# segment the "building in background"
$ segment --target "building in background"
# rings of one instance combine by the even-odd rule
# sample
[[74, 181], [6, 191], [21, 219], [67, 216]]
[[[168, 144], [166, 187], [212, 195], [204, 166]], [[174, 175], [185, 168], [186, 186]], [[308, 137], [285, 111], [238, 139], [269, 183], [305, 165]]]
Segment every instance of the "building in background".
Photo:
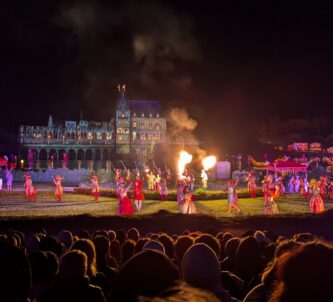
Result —
[[116, 107], [115, 116], [108, 121], [99, 122], [83, 120], [82, 117], [79, 121], [69, 120], [62, 122], [54, 122], [50, 114], [47, 126], [27, 126], [23, 125], [19, 127], [19, 146], [21, 158], [39, 160], [57, 159], [82, 160], [107, 160], [120, 155], [136, 157], [141, 160], [145, 160], [148, 152], [151, 152], [156, 144], [162, 144], [166, 142], [167, 123], [160, 104], [158, 101], [135, 100], [128, 100], [126, 96], [126, 88], [124, 84], [122, 87], [118, 86], [119, 92], [119, 98]]

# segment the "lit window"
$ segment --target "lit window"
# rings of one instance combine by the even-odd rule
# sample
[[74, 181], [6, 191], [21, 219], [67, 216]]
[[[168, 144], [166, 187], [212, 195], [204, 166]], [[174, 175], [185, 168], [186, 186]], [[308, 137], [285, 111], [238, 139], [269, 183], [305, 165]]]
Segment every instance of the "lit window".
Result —
[[152, 117], [152, 116], [151, 112], [149, 116]]
[[157, 112], [157, 117], [159, 117], [159, 114]]
[[133, 122], [133, 127], [136, 127], [137, 125], [136, 121]]
[[142, 113], [142, 117], [144, 117], [144, 113]]

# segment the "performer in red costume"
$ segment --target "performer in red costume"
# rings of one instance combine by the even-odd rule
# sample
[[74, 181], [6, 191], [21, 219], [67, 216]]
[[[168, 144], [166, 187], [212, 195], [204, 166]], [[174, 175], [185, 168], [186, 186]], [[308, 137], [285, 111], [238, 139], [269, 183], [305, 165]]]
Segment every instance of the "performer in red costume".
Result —
[[58, 174], [55, 178], [54, 180], [53, 178], [53, 182], [55, 185], [55, 195], [57, 196], [58, 202], [61, 202], [62, 200], [63, 191], [62, 182], [62, 177], [59, 175]]
[[256, 177], [255, 177], [253, 172], [249, 172], [248, 179], [248, 189], [250, 196], [250, 198], [255, 198], [256, 196], [256, 190], [257, 186], [256, 185]]
[[136, 179], [133, 183], [134, 188], [132, 194], [132, 196], [135, 201], [135, 205], [138, 212], [142, 211], [141, 210], [142, 204], [143, 199], [144, 201], [144, 196], [142, 190], [143, 184], [144, 186], [144, 181], [140, 179], [140, 175], [138, 174], [137, 173]]
[[134, 210], [130, 199], [127, 194], [131, 186], [131, 184], [125, 186], [124, 182], [121, 182], [118, 187], [117, 191], [117, 195], [119, 199], [119, 203], [118, 214], [121, 216], [130, 216], [134, 215]]
[[324, 203], [320, 193], [320, 188], [318, 183], [314, 180], [310, 182], [310, 189], [309, 191], [312, 195], [310, 201], [310, 212], [316, 214], [320, 213], [324, 211]]
[[98, 202], [99, 194], [99, 188], [98, 179], [97, 175], [93, 175], [91, 179], [92, 194], [94, 197], [96, 202], [97, 200]]
[[28, 173], [24, 175], [25, 177], [25, 182], [24, 184], [26, 196], [28, 202], [33, 200], [31, 199], [34, 199], [36, 202], [36, 190], [33, 185], [31, 177]]
[[317, 184], [319, 188], [319, 192], [322, 199], [324, 200], [326, 197], [327, 189], [326, 191], [327, 178], [323, 176], [321, 176], [320, 179]]

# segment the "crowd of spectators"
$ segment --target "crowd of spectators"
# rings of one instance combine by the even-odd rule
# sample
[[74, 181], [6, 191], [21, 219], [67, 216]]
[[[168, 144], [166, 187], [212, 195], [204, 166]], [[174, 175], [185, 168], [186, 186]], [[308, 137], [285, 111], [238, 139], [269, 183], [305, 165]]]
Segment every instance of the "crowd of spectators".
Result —
[[237, 301], [251, 302], [272, 301], [329, 301], [332, 294], [331, 282], [333, 275], [333, 244], [308, 233], [297, 234], [290, 238], [275, 235], [265, 231], [248, 231], [238, 237], [228, 232], [191, 232], [186, 230], [181, 234], [154, 233], [142, 234], [135, 227], [127, 230], [98, 230], [92, 233], [81, 231], [75, 234], [65, 229], [53, 237], [44, 230], [27, 238], [24, 233], [16, 230], [9, 230], [0, 236], [0, 301], [9, 302], [22, 302], [89, 301], [93, 302], [116, 301], [220, 301], [224, 302]]

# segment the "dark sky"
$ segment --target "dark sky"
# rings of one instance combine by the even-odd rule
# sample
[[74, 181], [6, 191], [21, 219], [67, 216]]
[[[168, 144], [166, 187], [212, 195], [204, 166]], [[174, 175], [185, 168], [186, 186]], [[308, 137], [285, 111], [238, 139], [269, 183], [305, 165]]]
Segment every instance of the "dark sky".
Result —
[[196, 135], [207, 142], [207, 146], [215, 145], [219, 148], [241, 149], [250, 146], [259, 123], [269, 119], [331, 117], [333, 60], [333, 22], [330, 1], [268, 1], [196, 1], [190, 0], [158, 1], [114, 1], [100, 0], [90, 1], [13, 0], [0, 2], [0, 97], [2, 108], [1, 129], [15, 133], [19, 124], [46, 124], [49, 114], [58, 119], [78, 119], [81, 107], [87, 120], [108, 120], [113, 116], [118, 82], [127, 83], [128, 98], [160, 100], [165, 109], [172, 107], [184, 107], [198, 123]]

